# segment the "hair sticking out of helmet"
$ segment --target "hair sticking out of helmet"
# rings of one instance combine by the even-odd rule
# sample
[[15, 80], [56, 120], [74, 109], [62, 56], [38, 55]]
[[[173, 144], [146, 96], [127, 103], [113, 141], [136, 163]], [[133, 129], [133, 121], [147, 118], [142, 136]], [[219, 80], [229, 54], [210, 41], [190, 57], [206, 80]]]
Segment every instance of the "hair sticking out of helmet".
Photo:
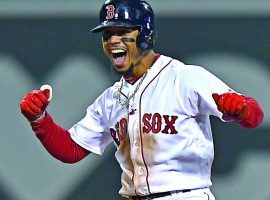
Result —
[[155, 23], [155, 18], [154, 13], [150, 5], [144, 0], [107, 0], [101, 8], [99, 18], [100, 24], [91, 31], [94, 33], [102, 32], [105, 28], [116, 27], [138, 28], [139, 32], [137, 40], [137, 46], [143, 50], [150, 50], [154, 47], [156, 38]]

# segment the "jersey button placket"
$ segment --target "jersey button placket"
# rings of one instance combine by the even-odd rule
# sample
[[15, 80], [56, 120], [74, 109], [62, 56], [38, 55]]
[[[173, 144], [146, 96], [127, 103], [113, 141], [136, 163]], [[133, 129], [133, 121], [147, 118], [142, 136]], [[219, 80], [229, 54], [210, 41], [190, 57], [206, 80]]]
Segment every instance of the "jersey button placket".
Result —
[[138, 172], [139, 175], [143, 175], [144, 173], [144, 169], [141, 167], [139, 167]]
[[148, 194], [148, 192], [147, 188], [142, 188], [142, 193], [144, 194]]
[[136, 140], [134, 143], [135, 148], [139, 148], [139, 144]]
[[148, 195], [148, 193], [149, 195], [148, 190], [146, 186], [141, 186], [139, 190], [137, 191], [142, 195]]
[[139, 95], [135, 95], [130, 101], [129, 114], [130, 123], [132, 121], [133, 126], [132, 128], [133, 142], [132, 149], [134, 169], [135, 174], [134, 175], [134, 185], [136, 190], [139, 194], [144, 195], [148, 194], [147, 186], [146, 185], [145, 180], [146, 172], [144, 168], [142, 167], [143, 163], [141, 155], [141, 148], [140, 150], [141, 145], [140, 140], [140, 136], [138, 132], [140, 126], [139, 125], [139, 110], [137, 106], [138, 106]]

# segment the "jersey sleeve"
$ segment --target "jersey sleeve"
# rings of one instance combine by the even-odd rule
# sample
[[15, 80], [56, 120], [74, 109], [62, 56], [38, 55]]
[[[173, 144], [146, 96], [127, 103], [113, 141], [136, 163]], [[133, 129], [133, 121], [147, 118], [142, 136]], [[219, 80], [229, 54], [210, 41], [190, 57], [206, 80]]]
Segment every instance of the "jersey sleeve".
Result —
[[108, 129], [108, 124], [107, 115], [105, 107], [105, 101], [107, 92], [106, 91], [98, 97], [94, 103], [87, 108], [87, 112], [84, 118], [72, 127], [69, 130], [72, 139], [78, 144], [84, 148], [94, 153], [101, 155], [104, 151], [106, 147], [112, 140], [112, 138]]
[[202, 67], [198, 66], [189, 66], [194, 69], [192, 69], [192, 83], [191, 83], [193, 91], [197, 98], [198, 111], [200, 115], [212, 115], [218, 117], [223, 121], [222, 114], [219, 110], [218, 112], [217, 106], [212, 96], [213, 93], [222, 94], [226, 92], [236, 92], [226, 84], [220, 79], [218, 78], [213, 74]]

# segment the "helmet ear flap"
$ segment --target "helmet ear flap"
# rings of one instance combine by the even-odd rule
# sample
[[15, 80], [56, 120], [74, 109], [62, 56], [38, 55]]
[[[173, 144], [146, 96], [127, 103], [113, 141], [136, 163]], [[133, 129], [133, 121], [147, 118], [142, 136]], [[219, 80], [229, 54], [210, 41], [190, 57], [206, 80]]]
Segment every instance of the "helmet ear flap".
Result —
[[150, 50], [154, 47], [157, 35], [156, 31], [155, 30], [151, 30], [149, 34], [146, 34], [148, 35], [142, 34], [144, 33], [140, 31], [137, 39], [137, 43], [138, 47], [139, 47], [143, 50]]

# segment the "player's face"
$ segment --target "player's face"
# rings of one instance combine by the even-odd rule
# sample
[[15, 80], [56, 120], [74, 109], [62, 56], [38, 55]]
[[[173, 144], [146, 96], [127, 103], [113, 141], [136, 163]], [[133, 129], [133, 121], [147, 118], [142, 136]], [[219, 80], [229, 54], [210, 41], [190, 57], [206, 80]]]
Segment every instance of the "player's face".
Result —
[[125, 72], [129, 70], [132, 65], [136, 66], [140, 61], [143, 57], [142, 51], [136, 46], [137, 42], [138, 30], [130, 28], [126, 28], [112, 27], [113, 28], [109, 28], [105, 29], [102, 35], [103, 41], [103, 48], [105, 53], [111, 61], [116, 71], [120, 72]]

